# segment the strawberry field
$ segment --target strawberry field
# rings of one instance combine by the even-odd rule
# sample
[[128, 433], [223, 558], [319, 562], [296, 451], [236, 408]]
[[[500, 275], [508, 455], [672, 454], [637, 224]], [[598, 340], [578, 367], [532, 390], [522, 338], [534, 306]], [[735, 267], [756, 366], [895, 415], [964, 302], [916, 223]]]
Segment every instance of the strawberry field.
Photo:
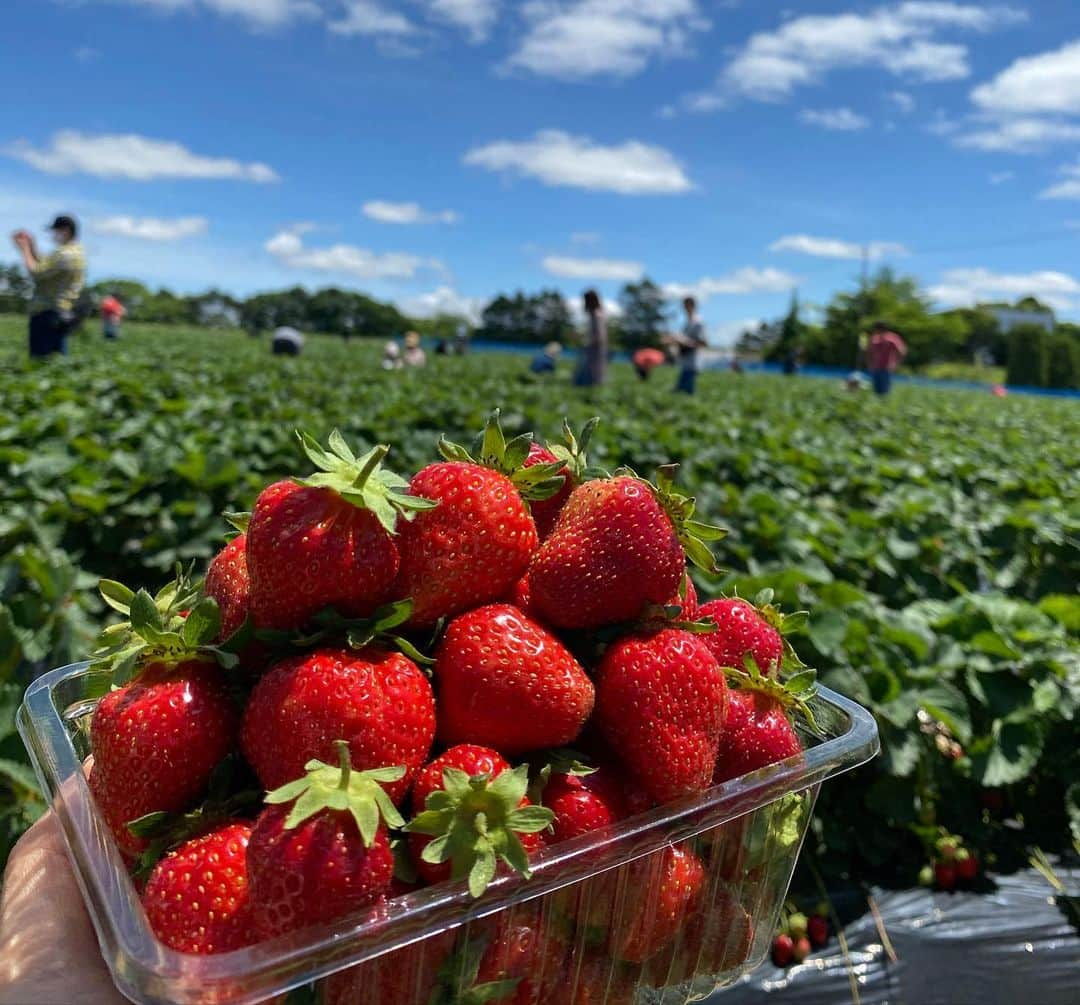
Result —
[[529, 429], [554, 438], [565, 415], [577, 429], [593, 414], [603, 417], [589, 453], [592, 464], [651, 473], [660, 463], [679, 462], [679, 483], [697, 497], [700, 517], [730, 530], [715, 549], [724, 574], [713, 578], [695, 573], [702, 598], [734, 591], [745, 597], [769, 587], [784, 610], [809, 610], [807, 627], [791, 641], [823, 682], [873, 709], [882, 734], [883, 757], [823, 791], [803, 861], [833, 883], [847, 880], [911, 885], [943, 832], [957, 835], [983, 859], [1007, 870], [1026, 861], [1032, 847], [1061, 852], [1080, 838], [1080, 792], [1076, 718], [1080, 703], [1080, 411], [1074, 402], [902, 387], [884, 402], [814, 379], [704, 374], [694, 399], [672, 397], [669, 370], [642, 384], [627, 366], [615, 367], [610, 385], [586, 397], [564, 378], [538, 380], [518, 356], [434, 357], [425, 372], [383, 372], [378, 345], [313, 338], [300, 359], [271, 358], [266, 345], [239, 335], [133, 326], [116, 345], [80, 336], [69, 359], [31, 369], [26, 362], [21, 319], [0, 319], [0, 841], [0, 856], [41, 807], [11, 724], [20, 693], [37, 672], [85, 657], [106, 613], [94, 587], [100, 577], [148, 585], [168, 580], [175, 563], [207, 559], [224, 540], [223, 511], [248, 509], [260, 487], [297, 467], [296, 427], [324, 438], [336, 426], [355, 448], [393, 442], [390, 467], [412, 472], [433, 458], [439, 432], [466, 443], [497, 405], [508, 433]]

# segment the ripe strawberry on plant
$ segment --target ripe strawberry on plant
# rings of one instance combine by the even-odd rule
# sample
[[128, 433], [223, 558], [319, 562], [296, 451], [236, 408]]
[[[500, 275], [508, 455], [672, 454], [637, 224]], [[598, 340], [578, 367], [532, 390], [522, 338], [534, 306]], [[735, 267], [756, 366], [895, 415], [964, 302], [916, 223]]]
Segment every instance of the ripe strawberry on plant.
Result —
[[135, 593], [120, 584], [103, 580], [99, 588], [106, 602], [129, 619], [104, 630], [94, 654], [93, 667], [109, 671], [114, 689], [101, 698], [91, 719], [90, 740], [95, 760], [88, 784], [120, 849], [131, 857], [142, 851], [147, 843], [128, 829], [128, 823], [154, 812], [180, 812], [192, 806], [204, 792], [215, 767], [234, 749], [239, 715], [226, 689], [219, 662], [232, 667], [238, 658], [215, 648], [210, 642], [219, 636], [220, 616], [214, 600], [199, 597], [199, 587], [180, 570], [176, 579], [152, 598], [144, 589]]
[[435, 504], [414, 494], [406, 494], [407, 482], [380, 466], [390, 448], [379, 445], [358, 459], [352, 452], [337, 429], [329, 436], [329, 452], [304, 433], [298, 434], [303, 450], [319, 470], [306, 479], [279, 481], [264, 489], [257, 499], [247, 530], [246, 551], [251, 584], [251, 605], [255, 626], [266, 629], [287, 630], [302, 628], [318, 611], [330, 606], [346, 617], [365, 618], [390, 599], [400, 562], [395, 536], [399, 516], [407, 522]]
[[656, 801], [661, 803], [705, 790], [710, 784], [720, 740], [727, 690], [723, 672], [698, 635], [670, 627], [653, 633], [628, 635], [609, 645], [597, 670], [596, 721], [600, 731], [635, 780]]
[[494, 604], [470, 610], [451, 621], [435, 654], [434, 672], [439, 692], [438, 737], [446, 745], [466, 742], [489, 746], [507, 755], [566, 745], [577, 737], [593, 709], [595, 688], [585, 671], [556, 636], [509, 604]]
[[938, 888], [944, 891], [951, 891], [955, 888], [957, 877], [956, 868], [952, 863], [946, 862], [937, 862], [934, 867], [934, 875], [936, 884]]
[[672, 468], [660, 469], [655, 486], [631, 474], [589, 481], [576, 488], [563, 508], [555, 528], [540, 547], [528, 571], [532, 605], [544, 622], [560, 628], [585, 629], [636, 619], [648, 605], [662, 605], [675, 595], [685, 570], [686, 557], [711, 569], [713, 560], [703, 540], [719, 538], [721, 531], [693, 520], [694, 501], [673, 491]]
[[314, 759], [306, 765], [306, 775], [266, 795], [267, 806], [255, 821], [246, 853], [252, 914], [261, 937], [268, 938], [311, 925], [333, 921], [378, 900], [389, 892], [395, 864], [386, 828], [405, 825], [382, 785], [398, 781], [406, 774], [403, 766], [390, 766], [368, 771], [352, 771], [348, 744], [341, 739], [335, 743], [340, 762], [335, 767]]
[[150, 926], [159, 940], [172, 949], [187, 953], [206, 954], [225, 952], [252, 944], [257, 938], [251, 919], [248, 881], [245, 856], [251, 830], [248, 823], [233, 822], [191, 840], [170, 852], [154, 867], [142, 895], [142, 901]]
[[974, 880], [978, 873], [978, 859], [969, 851], [965, 848], [961, 848], [957, 852], [955, 860], [955, 866], [957, 879], [961, 882], [970, 882]]
[[737, 686], [730, 687], [713, 780], [719, 783], [802, 753], [803, 748], [791, 718], [793, 710], [798, 709], [812, 721], [807, 702], [812, 695], [814, 687], [814, 671], [805, 670], [782, 682], [775, 669], [763, 675], [751, 659], [746, 673], [731, 670], [728, 681]]
[[784, 968], [790, 965], [794, 958], [794, 941], [789, 934], [781, 933], [774, 938], [771, 954], [772, 961], [778, 968]]
[[828, 920], [821, 914], [813, 914], [808, 920], [807, 929], [807, 933], [811, 943], [814, 948], [821, 948], [827, 943], [829, 935]]
[[400, 803], [429, 752], [435, 734], [435, 702], [430, 682], [413, 661], [399, 653], [367, 645], [362, 649], [322, 648], [281, 660], [255, 685], [245, 709], [241, 730], [242, 751], [266, 789], [276, 789], [301, 775], [309, 759], [328, 760], [335, 756], [334, 741], [344, 739], [349, 745], [353, 767], [359, 772], [397, 764], [406, 767], [402, 779], [384, 784], [393, 802]]
[[470, 893], [478, 898], [493, 879], [500, 860], [526, 878], [530, 875], [527, 856], [543, 847], [541, 832], [549, 826], [553, 815], [549, 809], [532, 805], [527, 797], [528, 770], [525, 764], [513, 769], [495, 750], [476, 745], [459, 745], [451, 748], [420, 771], [413, 788], [412, 801], [416, 816], [406, 826], [417, 871], [429, 883], [468, 878]]

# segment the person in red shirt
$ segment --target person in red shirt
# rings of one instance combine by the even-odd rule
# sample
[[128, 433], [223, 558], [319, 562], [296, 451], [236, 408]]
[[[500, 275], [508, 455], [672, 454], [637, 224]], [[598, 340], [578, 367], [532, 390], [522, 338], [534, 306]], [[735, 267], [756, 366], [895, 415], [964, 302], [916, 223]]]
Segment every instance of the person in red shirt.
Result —
[[632, 364], [639, 377], [643, 380], [648, 379], [652, 370], [666, 362], [665, 354], [656, 348], [646, 347], [638, 350], [632, 355]]
[[886, 323], [878, 321], [872, 327], [866, 348], [866, 361], [875, 393], [881, 396], [887, 395], [891, 389], [892, 377], [908, 350], [906, 344], [900, 335], [892, 331]]
[[119, 336], [120, 323], [126, 312], [124, 306], [114, 294], [110, 293], [102, 301], [100, 307], [103, 324], [104, 337], [109, 340], [116, 340]]

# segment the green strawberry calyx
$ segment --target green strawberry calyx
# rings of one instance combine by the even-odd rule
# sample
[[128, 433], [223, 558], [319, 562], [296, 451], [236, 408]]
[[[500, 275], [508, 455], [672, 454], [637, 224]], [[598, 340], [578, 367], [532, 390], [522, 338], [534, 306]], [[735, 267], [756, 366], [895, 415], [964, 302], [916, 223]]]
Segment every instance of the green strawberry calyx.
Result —
[[782, 678], [779, 669], [774, 665], [763, 672], [749, 652], [744, 658], [744, 669], [723, 667], [729, 683], [738, 689], [758, 691], [779, 704], [789, 713], [798, 712], [815, 732], [819, 732], [810, 704], [817, 690], [816, 671], [804, 666], [796, 672]]
[[540, 832], [549, 826], [555, 815], [550, 809], [533, 805], [520, 806], [529, 785], [528, 765], [519, 765], [492, 778], [487, 774], [470, 776], [460, 769], [446, 767], [443, 773], [443, 787], [428, 794], [423, 811], [405, 826], [406, 831], [430, 836], [434, 839], [424, 847], [422, 859], [430, 864], [451, 863], [451, 877], [456, 880], [467, 878], [472, 897], [480, 897], [494, 878], [500, 859], [527, 880], [531, 875], [527, 854], [519, 839], [519, 834]]
[[390, 449], [388, 445], [378, 445], [361, 457], [357, 457], [349, 447], [339, 430], [333, 429], [328, 438], [328, 451], [306, 433], [298, 430], [296, 434], [305, 453], [318, 470], [310, 477], [295, 480], [301, 485], [332, 490], [352, 505], [371, 511], [390, 534], [395, 533], [398, 517], [411, 521], [419, 512], [436, 507], [437, 502], [408, 494], [408, 481], [381, 466]]
[[534, 437], [532, 433], [525, 433], [507, 441], [501, 426], [499, 409], [494, 409], [473, 452], [444, 438], [439, 441], [439, 452], [448, 461], [474, 464], [497, 471], [511, 480], [523, 498], [529, 501], [541, 501], [555, 496], [562, 488], [566, 479], [566, 460], [525, 466]]
[[352, 770], [349, 744], [343, 740], [338, 740], [333, 743], [340, 762], [336, 767], [314, 759], [305, 764], [306, 775], [266, 794], [265, 802], [272, 805], [294, 803], [284, 822], [285, 829], [293, 829], [319, 812], [326, 810], [347, 812], [353, 817], [365, 846], [372, 847], [382, 822], [392, 828], [403, 828], [404, 821], [383, 787], [383, 783], [392, 783], [404, 778], [407, 769], [402, 765], [359, 771]]
[[121, 686], [131, 680], [141, 669], [151, 665], [169, 667], [192, 661], [215, 661], [228, 670], [238, 665], [240, 657], [215, 643], [221, 628], [220, 610], [215, 599], [202, 595], [202, 584], [192, 576], [192, 569], [185, 570], [178, 564], [174, 579], [153, 596], [145, 588], [135, 591], [116, 581], [104, 579], [99, 582], [99, 591], [106, 604], [127, 618], [105, 628], [98, 637], [91, 659], [91, 669], [109, 670], [113, 686]]
[[588, 463], [587, 451], [600, 419], [596, 415], [587, 421], [579, 434], [575, 435], [568, 421], [564, 417], [563, 424], [563, 443], [549, 443], [548, 448], [562, 462], [574, 483], [580, 483], [595, 474], [604, 474], [598, 470], [590, 467]]

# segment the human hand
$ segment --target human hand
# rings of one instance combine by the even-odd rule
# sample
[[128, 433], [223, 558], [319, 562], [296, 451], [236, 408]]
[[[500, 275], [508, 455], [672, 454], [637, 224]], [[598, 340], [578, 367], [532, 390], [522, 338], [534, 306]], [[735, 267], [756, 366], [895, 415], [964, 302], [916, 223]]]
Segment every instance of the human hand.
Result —
[[15, 231], [12, 235], [12, 239], [16, 246], [21, 248], [31, 241], [31, 235], [25, 230], [20, 229]]
[[129, 1005], [113, 984], [102, 956], [66, 853], [63, 838], [55, 815], [50, 810], [24, 834], [13, 850], [5, 872], [0, 903], [0, 1005]]

